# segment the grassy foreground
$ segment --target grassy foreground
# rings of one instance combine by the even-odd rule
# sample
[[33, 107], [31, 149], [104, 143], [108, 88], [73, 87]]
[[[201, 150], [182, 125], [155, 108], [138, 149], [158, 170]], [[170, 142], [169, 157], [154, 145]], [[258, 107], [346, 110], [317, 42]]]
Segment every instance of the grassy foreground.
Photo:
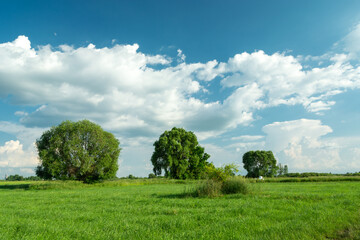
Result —
[[360, 182], [328, 182], [254, 183], [255, 189], [254, 193], [247, 195], [236, 194], [213, 198], [193, 198], [184, 196], [185, 189], [193, 188], [194, 182], [155, 180], [149, 181], [141, 180], [108, 182], [103, 184], [89, 185], [73, 182], [44, 182], [36, 183], [26, 182], [0, 183], [0, 239], [360, 239]]

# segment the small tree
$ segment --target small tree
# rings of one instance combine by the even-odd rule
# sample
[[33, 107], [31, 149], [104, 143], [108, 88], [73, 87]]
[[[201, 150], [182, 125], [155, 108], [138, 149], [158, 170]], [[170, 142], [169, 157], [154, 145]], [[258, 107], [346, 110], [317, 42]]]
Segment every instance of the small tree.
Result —
[[77, 122], [65, 121], [45, 132], [36, 143], [40, 160], [40, 164], [36, 170], [36, 175], [44, 179], [73, 179], [88, 182], [115, 177], [118, 167], [118, 158], [120, 153], [119, 142], [111, 133], [105, 131], [98, 125], [86, 120]]
[[284, 173], [284, 168], [280, 162], [278, 165], [278, 176], [282, 176]]
[[183, 128], [178, 128], [174, 127], [171, 131], [165, 131], [154, 144], [155, 149], [151, 159], [154, 168], [153, 169], [155, 175], [161, 175], [163, 169], [165, 172], [165, 176], [177, 179], [196, 179], [200, 178], [205, 170], [205, 166], [208, 164], [207, 159], [211, 156], [204, 152], [204, 148], [199, 145], [196, 136], [193, 132], [184, 130]]
[[286, 165], [284, 165], [284, 170], [283, 168], [284, 174], [288, 174], [288, 166]]
[[270, 151], [249, 151], [243, 155], [243, 159], [244, 169], [246, 169], [248, 173], [247, 177], [257, 178], [260, 176], [272, 177], [276, 175], [278, 168], [276, 164], [276, 160], [272, 152]]

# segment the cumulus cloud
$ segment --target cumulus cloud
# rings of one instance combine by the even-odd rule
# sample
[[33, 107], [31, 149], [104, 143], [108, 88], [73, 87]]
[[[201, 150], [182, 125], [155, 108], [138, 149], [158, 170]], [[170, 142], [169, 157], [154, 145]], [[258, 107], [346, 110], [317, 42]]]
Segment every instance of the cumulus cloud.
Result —
[[221, 81], [222, 85], [226, 87], [235, 87], [240, 88], [252, 85], [259, 92], [258, 101], [251, 106], [261, 108], [276, 106], [282, 104], [289, 105], [302, 104], [309, 112], [317, 112], [327, 110], [336, 102], [326, 100], [332, 96], [340, 93], [345, 89], [352, 89], [360, 87], [360, 83], [359, 79], [360, 73], [360, 68], [352, 66], [347, 60], [347, 56], [343, 54], [337, 54], [328, 57], [330, 64], [322, 68], [315, 68], [305, 69], [297, 58], [283, 54], [276, 53], [268, 55], [262, 51], [258, 51], [250, 54], [246, 53], [238, 54], [229, 59], [225, 72], [231, 73]]
[[26, 148], [33, 147], [34, 144], [36, 139], [40, 137], [42, 133], [47, 129], [45, 128], [36, 128], [38, 127], [33, 128], [29, 128], [22, 125], [5, 121], [0, 121], [0, 132], [4, 132], [15, 136], [17, 140], [19, 140], [24, 147]]
[[307, 172], [311, 171], [326, 172], [336, 172], [340, 173], [357, 171], [360, 167], [359, 157], [360, 151], [358, 144], [360, 141], [360, 137], [333, 137], [329, 134], [333, 131], [329, 126], [322, 124], [321, 120], [307, 119], [300, 119], [290, 121], [276, 122], [265, 125], [262, 129], [266, 136], [258, 135], [246, 135], [230, 138], [234, 141], [221, 150], [219, 155], [227, 156], [231, 155], [235, 157], [237, 163], [241, 163], [243, 154], [248, 151], [253, 150], [272, 150], [278, 162], [283, 164], [287, 164], [291, 172]]
[[355, 164], [356, 161], [349, 161], [349, 156], [354, 159], [357, 157], [355, 147], [350, 145], [355, 143], [354, 139], [347, 139], [349, 145], [345, 146], [343, 142], [327, 136], [333, 130], [328, 126], [322, 124], [320, 120], [304, 119], [289, 121], [277, 122], [264, 126], [263, 131], [267, 134], [266, 139], [265, 147], [274, 151], [280, 162], [287, 164], [292, 167], [292, 171], [335, 171], [340, 172], [346, 170], [352, 169], [355, 165], [359, 166], [359, 164]]
[[332, 130], [329, 126], [323, 125], [320, 120], [300, 119], [300, 120], [277, 122], [272, 123], [265, 126], [261, 129], [267, 134], [266, 140], [267, 144], [266, 146], [270, 149], [272, 149], [277, 152], [284, 149], [288, 147], [289, 143], [295, 144], [299, 143], [305, 139], [308, 141], [312, 141], [313, 145], [319, 145], [314, 141], [318, 138], [332, 132]]
[[[97, 48], [92, 43], [85, 47], [75, 48], [65, 45], [56, 48], [49, 46], [42, 46], [37, 49], [32, 48], [29, 38], [20, 36], [12, 42], [0, 44], [0, 96], [5, 97], [11, 95], [12, 104], [39, 106], [38, 110], [28, 113], [15, 113], [19, 116], [22, 114], [21, 123], [28, 127], [46, 127], [56, 124], [65, 119], [76, 120], [87, 118], [126, 136], [152, 136], [165, 128], [180, 125], [199, 132], [223, 132], [241, 125], [247, 125], [254, 120], [254, 114], [257, 110], [282, 104], [302, 104], [309, 112], [317, 112], [330, 109], [335, 102], [329, 99], [332, 95], [340, 93], [345, 89], [359, 87], [359, 69], [354, 67], [341, 54], [331, 57], [332, 64], [323, 68], [315, 68], [305, 71], [297, 58], [278, 53], [268, 55], [262, 51], [238, 54], [224, 63], [219, 63], [215, 60], [204, 63], [188, 63], [182, 62], [175, 66], [170, 66], [171, 58], [161, 55], [148, 55], [138, 51], [139, 45], [115, 45], [110, 48]], [[211, 102], [195, 96], [202, 90], [207, 91], [205, 82], [213, 80], [217, 77], [222, 78], [221, 83], [225, 88], [234, 88], [233, 92], [222, 101]], [[186, 59], [180, 48], [177, 53], [181, 59]]]
[[[93, 44], [83, 47], [75, 48], [69, 45], [32, 47], [27, 36], [20, 36], [13, 41], [0, 44], [0, 97], [9, 99], [11, 104], [37, 107], [36, 111], [28, 112], [19, 111], [14, 114], [20, 118], [20, 125], [15, 126], [6, 122], [0, 122], [0, 131], [11, 133], [17, 135], [21, 144], [30, 146], [43, 130], [64, 120], [78, 120], [86, 118], [99, 124], [116, 135], [128, 147], [133, 147], [136, 142], [141, 141], [150, 142], [165, 130], [174, 126], [183, 127], [196, 132], [201, 140], [222, 134], [241, 126], [249, 126], [257, 118], [256, 114], [263, 109], [281, 105], [301, 105], [309, 112], [318, 114], [328, 110], [336, 103], [332, 97], [349, 89], [360, 88], [360, 68], [349, 61], [350, 46], [346, 54], [326, 54], [317, 60], [328, 63], [313, 67], [305, 66], [306, 59], [282, 53], [267, 54], [263, 51], [237, 54], [226, 62], [220, 62], [213, 60], [203, 63], [186, 63], [184, 53], [179, 48], [176, 64], [166, 55], [151, 55], [140, 52], [138, 44], [120, 45], [113, 41], [111, 47], [98, 48]], [[216, 102], [206, 95], [213, 81], [219, 81], [222, 87], [229, 90], [228, 95]], [[302, 120], [296, 123], [315, 126], [316, 131], [326, 131], [321, 135], [309, 139], [319, 139], [330, 130], [318, 123]], [[264, 144], [263, 138], [248, 143], [239, 138], [242, 142], [236, 147], [239, 151], [255, 144]], [[273, 135], [271, 131], [277, 127], [286, 134], [284, 122], [281, 127], [276, 124], [264, 127], [268, 139]], [[358, 28], [345, 39], [356, 39]], [[294, 149], [286, 153], [295, 155], [304, 149]], [[279, 147], [285, 146], [280, 139]], [[292, 132], [303, 131], [298, 128]], [[291, 135], [292, 131], [286, 131]]]
[[[153, 56], [138, 52], [139, 45], [116, 45], [111, 48], [98, 49], [95, 45], [89, 44], [89, 46], [75, 49], [65, 45], [56, 50], [50, 46], [44, 46], [35, 51], [27, 37], [20, 36], [13, 42], [0, 44], [1, 65], [0, 70], [0, 96], [5, 97], [11, 95], [12, 104], [39, 106], [38, 110], [23, 115], [20, 122], [28, 127], [45, 127], [56, 124], [65, 119], [75, 120], [86, 118], [102, 124], [106, 128], [120, 132], [125, 136], [144, 135], [151, 135], [159, 132], [159, 130], [179, 124], [186, 118], [193, 117], [198, 117], [198, 113], [189, 110], [193, 109], [204, 112], [209, 115], [217, 103], [206, 104], [202, 101], [191, 96], [202, 88], [201, 84], [192, 76], [198, 72], [202, 77], [208, 78], [205, 73], [199, 72], [208, 68], [208, 64], [181, 64], [174, 67], [168, 66], [169, 62], [168, 57], [157, 55]], [[159, 69], [151, 68], [154, 64], [163, 66]]]
[[23, 145], [18, 141], [19, 140], [15, 141], [12, 140], [7, 142], [2, 146], [0, 146], [0, 167], [31, 167], [37, 165], [38, 161], [37, 155], [35, 153], [34, 148], [30, 148], [25, 150], [23, 149]]

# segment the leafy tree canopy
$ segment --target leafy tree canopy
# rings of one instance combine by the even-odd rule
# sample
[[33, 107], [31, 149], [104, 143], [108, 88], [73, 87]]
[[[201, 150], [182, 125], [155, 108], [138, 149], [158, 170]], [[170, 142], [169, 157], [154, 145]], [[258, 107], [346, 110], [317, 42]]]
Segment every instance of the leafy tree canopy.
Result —
[[225, 165], [221, 167], [216, 168], [211, 162], [207, 167], [206, 165], [206, 170], [205, 175], [206, 173], [206, 178], [214, 180], [220, 182], [224, 182], [230, 177], [231, 177], [235, 176], [237, 172], [239, 172], [239, 166], [233, 163]]
[[47, 131], [37, 140], [36, 144], [40, 160], [40, 164], [36, 170], [36, 175], [44, 179], [73, 179], [88, 182], [115, 177], [118, 167], [118, 158], [120, 153], [119, 142], [111, 133], [105, 131], [98, 125], [87, 120], [77, 122], [65, 121]]
[[276, 160], [272, 152], [273, 151], [250, 151], [248, 152], [247, 152], [243, 155], [243, 159], [244, 169], [246, 169], [248, 173], [247, 176], [248, 177], [258, 178], [260, 176], [272, 177], [276, 175], [278, 168], [276, 164]]
[[203, 175], [205, 168], [208, 164], [207, 159], [211, 156], [205, 152], [203, 147], [199, 146], [196, 135], [192, 131], [187, 131], [182, 128], [173, 127], [171, 131], [165, 131], [154, 144], [155, 149], [151, 159], [154, 168], [153, 169], [155, 175], [161, 175], [163, 169], [165, 172], [165, 176], [177, 179], [198, 179]]

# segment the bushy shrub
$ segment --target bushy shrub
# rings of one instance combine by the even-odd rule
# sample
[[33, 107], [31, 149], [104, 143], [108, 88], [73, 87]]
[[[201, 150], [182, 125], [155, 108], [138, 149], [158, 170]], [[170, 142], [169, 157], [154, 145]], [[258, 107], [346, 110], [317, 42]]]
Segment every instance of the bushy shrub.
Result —
[[192, 191], [193, 195], [199, 197], [215, 197], [220, 196], [223, 194], [247, 194], [251, 192], [251, 187], [250, 182], [246, 179], [242, 177], [238, 176], [240, 177], [233, 177], [229, 178], [224, 181], [220, 181], [212, 179], [209, 179], [202, 182], [198, 185], [196, 186], [195, 191]]
[[246, 194], [250, 192], [250, 185], [246, 179], [242, 177], [234, 177], [228, 179], [222, 183], [222, 187], [221, 190], [223, 194], [235, 194], [237, 193]]
[[205, 175], [202, 177], [206, 179], [211, 179], [217, 181], [223, 182], [230, 177], [231, 177], [235, 176], [238, 171], [238, 166], [235, 164], [234, 163], [225, 165], [221, 167], [216, 168], [211, 162], [206, 168]]
[[204, 181], [195, 188], [195, 190], [194, 195], [200, 197], [213, 197], [220, 196], [221, 194], [222, 183], [221, 182], [210, 179]]
[[156, 178], [156, 175], [154, 173], [150, 173], [148, 176], [148, 178]]

